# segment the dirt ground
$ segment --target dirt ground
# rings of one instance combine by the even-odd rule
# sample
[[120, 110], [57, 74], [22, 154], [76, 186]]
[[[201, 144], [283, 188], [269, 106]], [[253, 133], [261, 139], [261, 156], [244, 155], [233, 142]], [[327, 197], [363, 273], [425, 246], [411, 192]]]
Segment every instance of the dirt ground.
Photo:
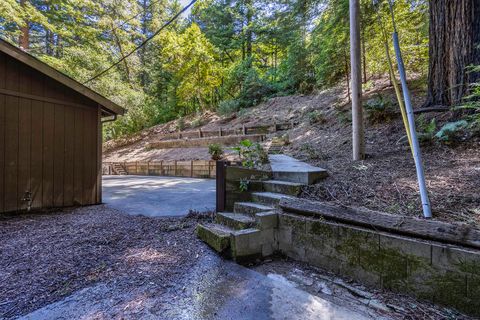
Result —
[[324, 270], [285, 258], [278, 256], [268, 260], [261, 264], [251, 267], [256, 271], [271, 277], [280, 278], [280, 280], [291, 282], [296, 287], [337, 304], [347, 306], [354, 310], [360, 310], [368, 314], [371, 313], [373, 318], [378, 318], [384, 316], [390, 319], [400, 319], [404, 320], [413, 319], [424, 319], [435, 320], [454, 319], [458, 320], [463, 319], [473, 319], [451, 309], [439, 307], [428, 302], [420, 301], [408, 296], [385, 291], [368, 288], [346, 278], [340, 278]]
[[116, 286], [124, 286], [127, 291], [147, 283], [152, 294], [162, 295], [195, 264], [196, 259], [209, 249], [195, 237], [194, 230], [199, 217], [175, 218], [153, 218], [126, 215], [103, 205], [53, 212], [14, 216], [0, 216], [0, 318], [13, 318], [35, 310], [40, 307], [59, 300], [79, 290], [97, 283], [105, 283], [114, 282]]
[[[170, 311], [188, 295], [195, 301], [205, 299], [215, 293], [216, 287], [209, 288], [207, 278], [212, 277], [221, 277], [229, 281], [235, 281], [235, 272], [223, 269], [215, 263], [228, 266], [228, 262], [219, 258], [194, 235], [194, 227], [198, 221], [212, 218], [210, 213], [203, 214], [193, 213], [185, 218], [154, 218], [127, 215], [102, 205], [60, 211], [0, 217], [0, 319], [12, 319], [64, 299], [85, 299], [77, 305], [87, 308], [94, 304], [100, 313], [91, 315], [74, 310], [64, 309], [74, 314], [96, 319], [131, 319], [150, 318], [161, 310]], [[377, 290], [370, 290], [348, 279], [339, 278], [322, 270], [279, 257], [249, 267], [275, 281], [289, 281], [310, 294], [367, 315], [374, 319], [470, 319], [454, 311], [436, 306], [407, 297]], [[202, 317], [194, 319], [218, 319], [206, 309]], [[231, 287], [226, 294], [234, 296], [241, 294]], [[216, 305], [219, 301], [210, 301], [206, 304]], [[212, 261], [199, 268], [206, 261]], [[194, 277], [194, 281], [185, 280]]]

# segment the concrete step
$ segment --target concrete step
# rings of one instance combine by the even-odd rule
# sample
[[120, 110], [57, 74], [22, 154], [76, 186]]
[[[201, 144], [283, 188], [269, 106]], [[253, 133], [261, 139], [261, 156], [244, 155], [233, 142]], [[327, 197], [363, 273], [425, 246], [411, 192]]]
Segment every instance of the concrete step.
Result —
[[220, 212], [216, 214], [216, 223], [226, 226], [235, 230], [239, 230], [251, 228], [255, 226], [255, 220], [252, 216], [239, 213], [225, 212]]
[[269, 155], [269, 158], [274, 180], [281, 180], [309, 185], [313, 184], [327, 177], [328, 175], [327, 171], [323, 168], [315, 167], [306, 163], [285, 155]]
[[256, 213], [255, 217], [257, 229], [258, 228], [262, 230], [270, 229], [274, 229], [278, 228], [278, 215], [277, 213], [273, 211], [268, 211], [270, 212], [262, 212]]
[[234, 205], [234, 212], [237, 213], [241, 213], [253, 216], [257, 213], [262, 212], [273, 211], [274, 207], [251, 202], [236, 202]]
[[254, 192], [253, 191], [252, 196], [253, 201], [268, 205], [278, 206], [280, 200], [285, 199], [292, 199], [295, 197], [279, 193], [265, 192]]
[[232, 258], [236, 261], [240, 263], [254, 261], [254, 260], [262, 257], [262, 235], [261, 231], [255, 228], [250, 228], [248, 229], [240, 230], [236, 231], [232, 234], [231, 241], [231, 252]]
[[302, 186], [304, 186], [304, 184], [286, 181], [276, 180], [269, 180], [267, 181], [263, 181], [263, 189], [268, 192], [279, 193], [293, 196], [297, 196], [300, 194]]
[[235, 231], [227, 227], [218, 224], [210, 223], [208, 224], [197, 224], [196, 231], [197, 235], [200, 239], [206, 243], [216, 251], [220, 253], [225, 252], [230, 249], [230, 242], [231, 234]]

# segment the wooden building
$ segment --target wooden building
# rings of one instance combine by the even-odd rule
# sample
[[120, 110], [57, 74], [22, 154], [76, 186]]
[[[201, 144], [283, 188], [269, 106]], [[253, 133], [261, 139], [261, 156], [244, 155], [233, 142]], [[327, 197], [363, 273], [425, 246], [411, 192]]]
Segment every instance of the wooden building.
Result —
[[11, 212], [32, 209], [96, 204], [101, 202], [101, 164], [102, 118], [109, 117], [115, 119], [116, 115], [123, 114], [124, 109], [76, 81], [5, 41], [0, 40], [0, 212]]

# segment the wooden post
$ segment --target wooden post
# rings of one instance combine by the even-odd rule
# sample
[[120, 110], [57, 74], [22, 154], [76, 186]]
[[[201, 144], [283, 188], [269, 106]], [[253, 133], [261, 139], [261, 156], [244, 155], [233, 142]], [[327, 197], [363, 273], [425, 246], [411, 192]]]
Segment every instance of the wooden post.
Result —
[[222, 129], [220, 126], [219, 131], [219, 135], [221, 138], [222, 134]]
[[138, 176], [138, 161], [136, 161], [135, 164], [135, 171]]
[[222, 161], [217, 161], [216, 164], [216, 212], [221, 212], [225, 210], [226, 196], [226, 162]]
[[351, 66], [352, 108], [352, 134], [353, 156], [353, 160], [360, 160], [364, 159], [365, 155], [364, 128], [363, 123], [362, 104], [361, 100], [362, 96], [361, 51], [360, 44], [360, 0], [350, 0], [349, 6], [350, 8], [350, 44]]
[[193, 173], [194, 167], [193, 160], [191, 160], [191, 177], [193, 177]]
[[150, 167], [150, 161], [147, 161], [147, 175], [146, 173], [147, 177], [149, 175]]
[[164, 176], [163, 161], [164, 160], [161, 160], [160, 165], [160, 175], [163, 176]]
[[203, 136], [202, 131], [203, 130], [199, 129], [199, 138], [202, 138]]
[[174, 176], [177, 176], [177, 160], [175, 160], [174, 163]]

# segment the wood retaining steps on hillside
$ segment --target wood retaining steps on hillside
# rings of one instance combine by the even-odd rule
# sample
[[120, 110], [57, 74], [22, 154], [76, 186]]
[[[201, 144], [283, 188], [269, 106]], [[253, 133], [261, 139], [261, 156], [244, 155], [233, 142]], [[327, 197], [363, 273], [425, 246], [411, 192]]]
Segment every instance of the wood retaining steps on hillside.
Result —
[[145, 148], [150, 149], [159, 149], [182, 148], [186, 148], [207, 147], [212, 144], [219, 144], [225, 146], [230, 146], [238, 144], [242, 141], [247, 139], [253, 142], [261, 142], [265, 139], [265, 135], [261, 134], [255, 134], [253, 135], [235, 135], [216, 137], [192, 138], [179, 139], [169, 140], [163, 140], [152, 142], [146, 144]]

